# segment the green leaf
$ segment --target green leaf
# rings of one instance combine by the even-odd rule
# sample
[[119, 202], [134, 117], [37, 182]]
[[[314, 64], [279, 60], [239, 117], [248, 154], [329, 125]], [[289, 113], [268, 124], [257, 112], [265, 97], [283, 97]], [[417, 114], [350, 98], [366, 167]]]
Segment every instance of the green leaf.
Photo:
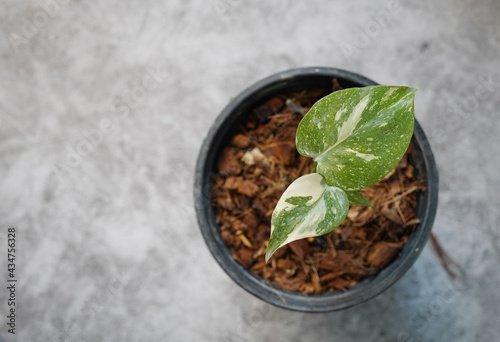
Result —
[[349, 204], [368, 206], [372, 207], [373, 206], [364, 196], [359, 190], [355, 190], [353, 191], [345, 191], [349, 201]]
[[267, 248], [266, 257], [267, 262], [274, 252], [279, 248], [293, 241], [307, 237], [319, 236], [327, 233], [339, 226], [346, 217], [349, 206], [349, 202], [346, 193], [337, 187], [328, 186], [321, 175], [316, 173], [312, 173], [301, 177], [294, 181], [286, 190], [278, 202], [272, 216], [271, 227], [271, 237]]
[[313, 158], [317, 165], [316, 171], [324, 177], [328, 185], [338, 187], [345, 190], [357, 190], [362, 189], [379, 181], [394, 168], [402, 157], [408, 146], [413, 133], [414, 121], [414, 98], [415, 88], [392, 86], [371, 86], [362, 88], [351, 88], [335, 92], [321, 99], [313, 106], [300, 123], [297, 131], [296, 142], [299, 153]]

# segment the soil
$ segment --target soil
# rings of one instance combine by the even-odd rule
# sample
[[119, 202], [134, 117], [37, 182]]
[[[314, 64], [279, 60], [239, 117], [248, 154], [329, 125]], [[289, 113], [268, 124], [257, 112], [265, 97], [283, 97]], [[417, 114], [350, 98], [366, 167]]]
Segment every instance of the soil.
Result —
[[[292, 181], [311, 171], [313, 164], [311, 159], [298, 154], [295, 147], [295, 132], [300, 121], [307, 111], [318, 99], [330, 93], [333, 89], [313, 89], [282, 95], [272, 98], [249, 113], [247, 120], [240, 125], [222, 151], [217, 165], [218, 169], [212, 188], [212, 202], [223, 240], [230, 249], [235, 260], [254, 273], [284, 289], [309, 294], [317, 294], [329, 291], [345, 291], [366, 277], [373, 276], [397, 257], [408, 238], [419, 222], [415, 214], [418, 191], [425, 191], [425, 182], [415, 175], [410, 155], [411, 147], [394, 170], [378, 183], [363, 190], [365, 196], [374, 207], [351, 206], [344, 222], [332, 232], [323, 236], [296, 241], [277, 250], [268, 264], [264, 258], [269, 237], [271, 216], [276, 204], [284, 191]], [[333, 92], [341, 88], [334, 79]]]

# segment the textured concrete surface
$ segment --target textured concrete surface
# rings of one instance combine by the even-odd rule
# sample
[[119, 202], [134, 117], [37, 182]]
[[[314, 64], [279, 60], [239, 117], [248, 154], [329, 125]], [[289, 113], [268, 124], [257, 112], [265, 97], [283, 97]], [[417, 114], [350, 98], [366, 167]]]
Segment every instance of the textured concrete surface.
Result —
[[[500, 233], [497, 228], [500, 158], [497, 149], [500, 126], [498, 120], [500, 77], [500, 4], [497, 0], [387, 1], [258, 1], [228, 0], [156, 1], [4, 0], [0, 5], [0, 176], [0, 341], [498, 341]], [[192, 203], [192, 182], [196, 155], [208, 128], [228, 100], [250, 84], [279, 70], [310, 65], [332, 66], [355, 71], [382, 83], [417, 86], [416, 114], [431, 141], [440, 169], [440, 203], [434, 231], [446, 249], [468, 270], [468, 280], [450, 281], [429, 244], [411, 270], [390, 290], [361, 306], [331, 314], [305, 314], [276, 309], [247, 294], [228, 278], [211, 257], [198, 230]], [[11, 225], [17, 226], [17, 335], [7, 333], [6, 230]]]

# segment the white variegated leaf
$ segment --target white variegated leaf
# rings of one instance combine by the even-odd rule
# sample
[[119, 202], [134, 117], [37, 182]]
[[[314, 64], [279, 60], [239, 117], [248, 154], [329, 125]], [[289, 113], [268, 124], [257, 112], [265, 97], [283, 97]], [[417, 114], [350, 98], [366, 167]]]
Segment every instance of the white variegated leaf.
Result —
[[415, 88], [392, 86], [372, 86], [361, 88], [351, 88], [335, 92], [319, 100], [310, 110], [302, 120], [297, 131], [296, 141], [298, 151], [302, 154], [313, 158], [317, 164], [316, 172], [320, 173], [329, 185], [336, 186], [346, 190], [359, 190], [380, 181], [387, 173], [391, 171], [402, 157], [408, 146], [413, 133], [414, 121], [413, 109]]
[[346, 194], [342, 189], [332, 186], [328, 186], [321, 175], [317, 173], [312, 173], [299, 178], [292, 183], [283, 194], [278, 202], [272, 217], [271, 235], [266, 254], [266, 262], [277, 249], [293, 241], [307, 237], [319, 236], [328, 233], [338, 226], [346, 217], [349, 206], [349, 201]]

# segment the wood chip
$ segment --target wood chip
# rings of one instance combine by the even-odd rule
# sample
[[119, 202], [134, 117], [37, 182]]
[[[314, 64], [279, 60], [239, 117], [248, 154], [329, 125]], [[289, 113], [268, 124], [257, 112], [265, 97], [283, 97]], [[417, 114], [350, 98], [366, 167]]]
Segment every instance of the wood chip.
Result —
[[250, 138], [242, 134], [236, 134], [231, 141], [231, 144], [237, 147], [244, 149], [248, 147], [250, 143]]
[[239, 193], [249, 197], [254, 197], [258, 191], [259, 190], [258, 186], [251, 182], [252, 181], [245, 180], [239, 184], [237, 189]]
[[297, 153], [294, 145], [289, 143], [279, 143], [270, 148], [270, 153], [278, 158], [284, 165], [289, 166], [295, 163]]
[[232, 176], [230, 177], [229, 177], [225, 180], [224, 187], [225, 188], [229, 190], [233, 190], [237, 189], [238, 185], [243, 181], [243, 178], [242, 177], [238, 177]]
[[401, 248], [399, 244], [395, 243], [383, 242], [379, 242], [374, 245], [372, 249], [369, 253], [367, 259], [371, 266], [376, 268], [381, 269], [385, 266], [394, 258]]
[[247, 268], [249, 268], [253, 263], [253, 258], [251, 250], [244, 248], [238, 250], [238, 256], [243, 266], [244, 266]]
[[225, 147], [220, 156], [217, 164], [219, 172], [223, 175], [237, 175], [242, 172], [242, 168], [237, 160], [239, 159], [237, 151], [233, 148]]

